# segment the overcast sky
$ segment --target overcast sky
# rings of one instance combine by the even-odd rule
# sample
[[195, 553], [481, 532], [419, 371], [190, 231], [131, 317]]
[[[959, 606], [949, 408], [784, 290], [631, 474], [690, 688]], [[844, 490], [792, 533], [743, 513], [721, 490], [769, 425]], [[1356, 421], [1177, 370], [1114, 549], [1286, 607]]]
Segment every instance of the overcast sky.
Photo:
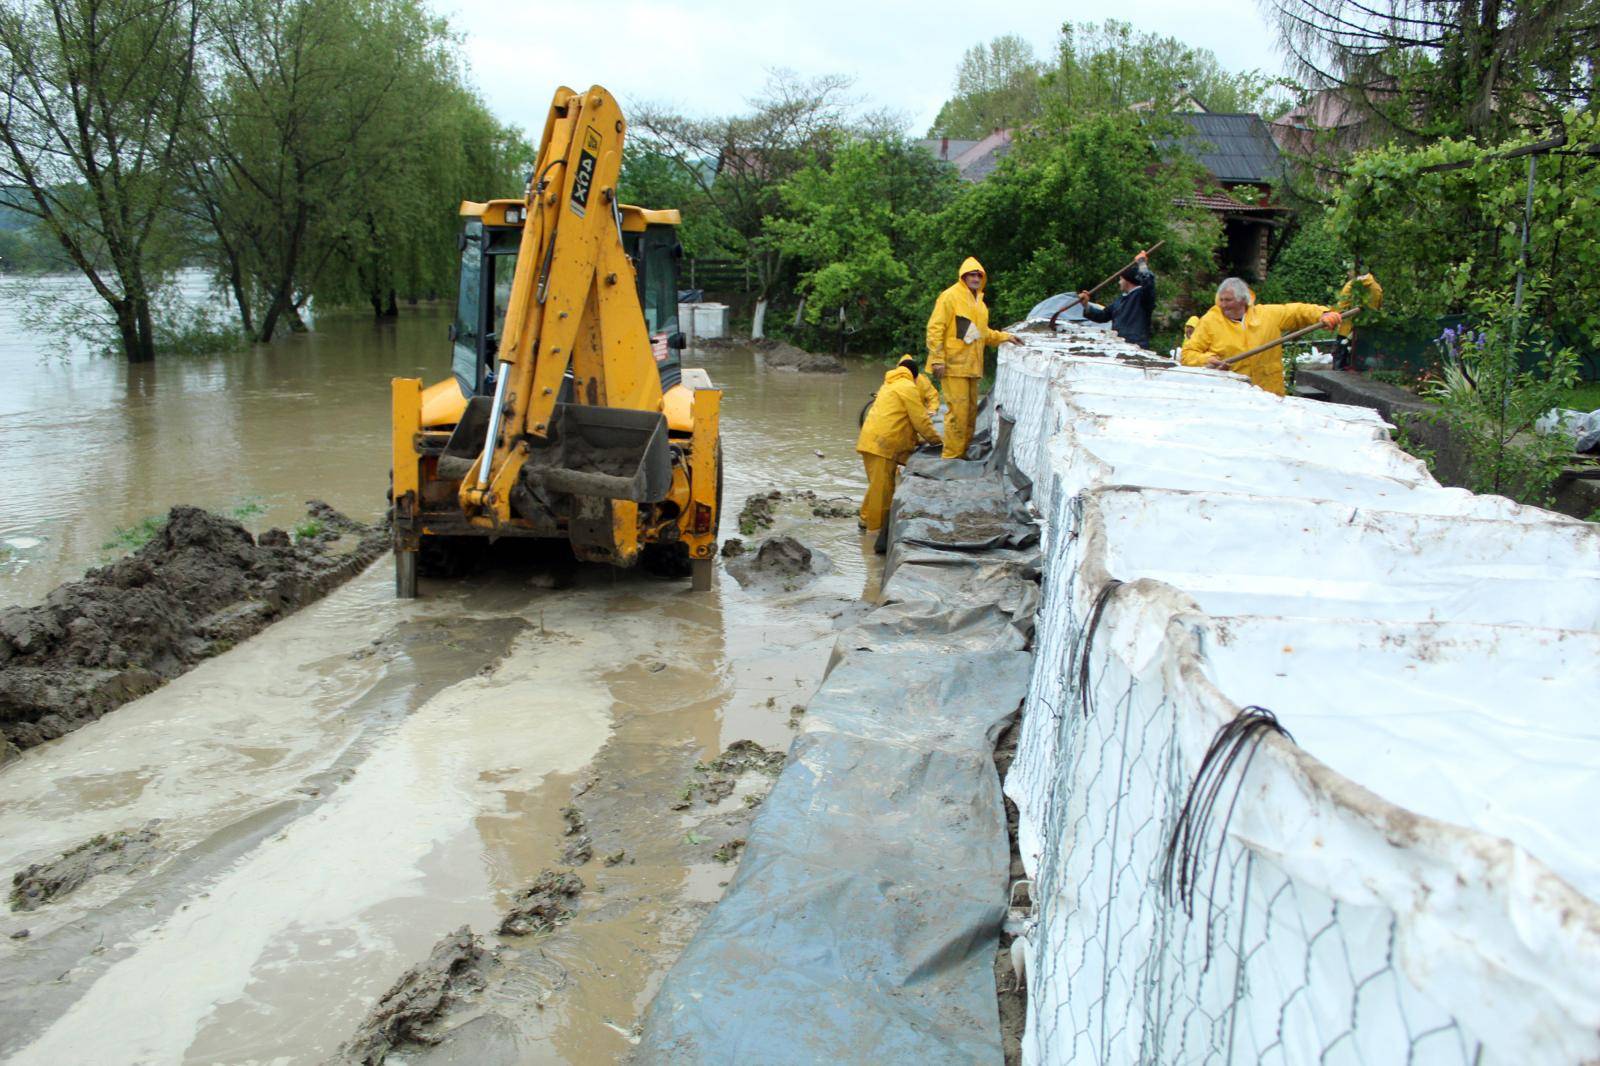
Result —
[[[697, 116], [738, 112], [761, 90], [770, 68], [787, 67], [805, 75], [841, 73], [855, 78], [855, 93], [871, 108], [889, 108], [908, 117], [913, 135], [924, 133], [951, 90], [960, 57], [967, 47], [1010, 32], [1025, 37], [1041, 57], [1050, 57], [1062, 21], [1100, 20], [1107, 7], [1074, 0], [1066, 4], [1019, 0], [998, 3], [888, 0], [644, 0], [505, 3], [501, 0], [433, 0], [463, 35], [473, 77], [497, 117], [537, 134], [553, 88], [562, 83], [580, 90], [598, 82], [616, 93], [625, 107], [643, 101], [667, 102]], [[1281, 70], [1273, 39], [1253, 0], [1128, 0], [1117, 13], [1140, 30], [1162, 33], [1213, 51], [1229, 69]]]

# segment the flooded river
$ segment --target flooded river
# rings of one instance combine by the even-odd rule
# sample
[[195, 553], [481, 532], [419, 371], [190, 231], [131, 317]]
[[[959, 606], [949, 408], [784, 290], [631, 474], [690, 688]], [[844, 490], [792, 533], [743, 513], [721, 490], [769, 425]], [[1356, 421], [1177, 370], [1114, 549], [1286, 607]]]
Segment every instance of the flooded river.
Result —
[[[388, 557], [332, 595], [144, 698], [0, 768], [0, 875], [49, 859], [99, 834], [154, 825], [159, 855], [136, 873], [109, 873], [38, 911], [0, 915], [0, 1058], [17, 1063], [317, 1062], [331, 1054], [394, 979], [455, 927], [491, 934], [513, 893], [562, 857], [564, 807], [585, 796], [596, 857], [578, 864], [587, 887], [578, 918], [548, 941], [501, 943], [503, 979], [489, 991], [517, 1021], [505, 1039], [519, 1061], [586, 1062], [617, 1058], [665, 968], [732, 873], [696, 825], [742, 802], [740, 793], [687, 811], [675, 804], [696, 766], [740, 739], [783, 750], [793, 732], [792, 714], [820, 680], [837, 629], [876, 583], [878, 562], [849, 519], [815, 517], [803, 505], [782, 511], [778, 524], [827, 556], [826, 573], [804, 588], [757, 594], [720, 572], [709, 594], [633, 572], [582, 570], [575, 587], [553, 590], [535, 574], [492, 571], [455, 584], [424, 581], [419, 601], [393, 601]], [[251, 529], [294, 525], [312, 497], [366, 520], [381, 512], [387, 476], [388, 380], [394, 375], [443, 376], [447, 352], [443, 310], [412, 309], [395, 323], [325, 316], [315, 333], [226, 357], [168, 360], [142, 368], [83, 353], [60, 359], [56, 340], [25, 331], [13, 305], [0, 307], [0, 494], [0, 603], [30, 603], [113, 553], [116, 532], [179, 502], [239, 513]], [[864, 485], [853, 449], [857, 412], [881, 372], [860, 366], [841, 376], [765, 372], [746, 348], [695, 357], [722, 388], [729, 536], [745, 496], [775, 487], [855, 500]], [[75, 283], [46, 278], [72, 298]]]

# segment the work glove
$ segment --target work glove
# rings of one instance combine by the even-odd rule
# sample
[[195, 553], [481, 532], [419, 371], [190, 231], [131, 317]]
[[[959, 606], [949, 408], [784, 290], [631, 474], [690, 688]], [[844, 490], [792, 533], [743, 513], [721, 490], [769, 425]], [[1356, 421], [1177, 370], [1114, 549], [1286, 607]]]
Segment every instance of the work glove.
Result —
[[1342, 315], [1337, 311], [1330, 310], [1323, 313], [1321, 317], [1321, 321], [1324, 326], [1331, 330], [1336, 330], [1342, 322]]

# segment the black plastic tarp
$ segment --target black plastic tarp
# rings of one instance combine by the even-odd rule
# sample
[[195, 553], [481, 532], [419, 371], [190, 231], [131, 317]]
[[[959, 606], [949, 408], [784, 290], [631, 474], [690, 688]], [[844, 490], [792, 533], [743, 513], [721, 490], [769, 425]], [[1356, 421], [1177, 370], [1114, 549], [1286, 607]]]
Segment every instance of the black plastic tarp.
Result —
[[[638, 1061], [701, 1063], [1000, 1063], [1002, 1059], [993, 967], [1008, 889], [1009, 845], [992, 747], [1026, 693], [1031, 660], [1024, 632], [1036, 598], [1037, 542], [1017, 493], [995, 463], [918, 459], [925, 473], [908, 473], [897, 492], [886, 603], [838, 638], [831, 669], [809, 706], [783, 772], [752, 827], [737, 875], [668, 976], [646, 1015]], [[994, 534], [957, 540], [981, 526], [986, 509]]]

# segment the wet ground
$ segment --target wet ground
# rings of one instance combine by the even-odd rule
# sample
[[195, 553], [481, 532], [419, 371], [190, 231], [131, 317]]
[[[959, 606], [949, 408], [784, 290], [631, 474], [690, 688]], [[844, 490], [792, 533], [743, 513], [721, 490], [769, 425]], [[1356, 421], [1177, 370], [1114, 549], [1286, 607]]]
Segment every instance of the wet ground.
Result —
[[[512, 900], [572, 844], [561, 810], [578, 805], [593, 843], [575, 918], [553, 934], [489, 941], [502, 955], [485, 1009], [520, 1018], [509, 1038], [527, 1061], [603, 1062], [620, 1055], [662, 972], [733, 871], [725, 860], [762, 780], [740, 773], [729, 796], [698, 795], [696, 768], [741, 739], [784, 750], [792, 716], [821, 678], [836, 627], [877, 579], [877, 560], [847, 517], [817, 518], [808, 506], [780, 508], [772, 533], [791, 533], [830, 559], [829, 571], [803, 587], [743, 587], [720, 571], [709, 594], [639, 573], [582, 570], [575, 587], [556, 590], [529, 570], [492, 571], [452, 585], [424, 580], [421, 600], [394, 602], [387, 559], [323, 600], [105, 718], [0, 767], [0, 871], [10, 874], [116, 831], [153, 832], [149, 854], [35, 910], [0, 913], [0, 1051], [9, 1062], [302, 1062], [329, 1056], [396, 977], [462, 924], [491, 935]], [[354, 317], [252, 353], [134, 368], [88, 356], [41, 362], [53, 343], [0, 320], [0, 445], [13, 461], [1, 467], [0, 602], [29, 602], [106, 556], [111, 532], [180, 502], [242, 512], [253, 529], [293, 523], [311, 495], [360, 518], [381, 510], [386, 479], [387, 380], [398, 373], [438, 377], [446, 360], [444, 313], [424, 309], [382, 326]], [[749, 351], [730, 348], [700, 359], [724, 393], [728, 537], [745, 496], [774, 488], [814, 490], [823, 499], [856, 497], [864, 485], [853, 449], [857, 413], [880, 373], [861, 366], [833, 376], [759, 371]]]

